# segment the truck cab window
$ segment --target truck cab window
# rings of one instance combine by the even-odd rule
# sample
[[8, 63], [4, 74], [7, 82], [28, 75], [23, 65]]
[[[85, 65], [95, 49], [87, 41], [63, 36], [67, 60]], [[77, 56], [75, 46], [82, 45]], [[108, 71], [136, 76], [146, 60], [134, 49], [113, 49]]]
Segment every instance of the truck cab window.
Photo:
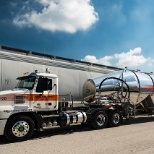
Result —
[[53, 89], [52, 88], [52, 80], [47, 78], [40, 77], [38, 81], [37, 87], [36, 88], [36, 92], [41, 92], [49, 90]]
[[27, 77], [22, 77], [16, 78], [19, 80], [17, 84], [16, 88], [25, 88], [30, 90], [33, 89], [33, 88], [35, 81], [36, 78], [33, 76], [25, 76]]
[[52, 79], [48, 79], [47, 84], [47, 90], [52, 90]]

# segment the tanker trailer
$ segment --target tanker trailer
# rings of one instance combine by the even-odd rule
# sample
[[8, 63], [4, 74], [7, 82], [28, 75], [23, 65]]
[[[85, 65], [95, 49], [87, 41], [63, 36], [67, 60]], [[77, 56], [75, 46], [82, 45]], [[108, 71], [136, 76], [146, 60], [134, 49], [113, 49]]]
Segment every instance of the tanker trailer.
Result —
[[153, 101], [154, 103], [154, 95], [153, 97], [154, 91], [154, 74], [150, 73], [146, 73], [132, 70], [124, 69], [126, 70], [123, 70], [111, 73], [95, 78], [88, 79], [84, 84], [83, 87], [83, 97], [85, 101], [89, 103], [96, 102], [107, 102], [107, 99], [109, 102], [113, 101], [125, 103], [129, 103], [131, 107], [132, 105], [133, 107], [134, 113], [135, 115], [136, 111], [141, 111], [148, 112], [152, 113], [154, 106]]

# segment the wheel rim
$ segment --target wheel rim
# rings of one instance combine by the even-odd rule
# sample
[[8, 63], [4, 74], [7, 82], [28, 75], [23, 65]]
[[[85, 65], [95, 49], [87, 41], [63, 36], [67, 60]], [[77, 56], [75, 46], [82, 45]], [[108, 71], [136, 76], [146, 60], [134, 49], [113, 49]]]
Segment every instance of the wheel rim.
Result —
[[117, 113], [116, 112], [113, 116], [113, 122], [114, 124], [118, 124], [120, 120], [120, 115]]
[[29, 124], [25, 121], [19, 121], [15, 123], [12, 128], [12, 132], [14, 136], [18, 137], [22, 137], [28, 134], [29, 130]]
[[103, 114], [99, 114], [101, 115], [98, 115], [96, 121], [98, 126], [103, 126], [105, 123], [106, 118], [105, 117]]

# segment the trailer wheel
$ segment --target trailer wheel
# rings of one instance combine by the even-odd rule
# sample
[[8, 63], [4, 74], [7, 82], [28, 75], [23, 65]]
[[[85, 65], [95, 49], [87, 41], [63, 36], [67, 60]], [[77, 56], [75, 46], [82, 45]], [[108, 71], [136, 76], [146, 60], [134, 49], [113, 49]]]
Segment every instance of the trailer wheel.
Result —
[[101, 111], [97, 112], [93, 115], [91, 123], [91, 126], [95, 129], [99, 129], [104, 128], [107, 124], [108, 119], [107, 115], [104, 111]]
[[118, 111], [110, 111], [108, 117], [109, 118], [108, 123], [109, 126], [114, 127], [121, 125], [123, 117], [122, 119], [122, 117], [121, 113]]
[[18, 141], [16, 142], [20, 141], [23, 141], [28, 139], [33, 135], [34, 131], [34, 123], [32, 119], [30, 117], [26, 116], [16, 116], [12, 118], [7, 122], [5, 129], [5, 133], [4, 133], [6, 138], [10, 141], [13, 142]]

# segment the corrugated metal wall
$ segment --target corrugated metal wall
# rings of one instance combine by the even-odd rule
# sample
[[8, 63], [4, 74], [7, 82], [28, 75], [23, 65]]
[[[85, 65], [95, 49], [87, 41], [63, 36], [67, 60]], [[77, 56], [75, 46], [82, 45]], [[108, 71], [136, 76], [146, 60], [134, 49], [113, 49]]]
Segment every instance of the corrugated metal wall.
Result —
[[52, 59], [41, 57], [32, 56], [23, 54], [21, 54], [0, 50], [0, 86], [1, 90], [13, 89], [16, 85], [17, 81], [16, 82], [16, 78], [22, 75], [23, 73], [28, 72], [32, 72], [36, 70], [38, 70], [41, 72], [45, 72], [46, 68], [49, 68], [51, 73], [54, 74], [58, 75], [59, 81], [59, 93], [62, 94], [68, 94], [71, 92], [73, 96], [74, 94], [75, 99], [82, 97], [82, 88], [83, 84], [88, 78], [97, 77], [104, 74], [115, 71], [117, 69], [113, 68], [110, 68], [102, 66], [98, 66], [69, 61], [56, 59]]
[[81, 100], [82, 96], [82, 87], [84, 82], [89, 78], [96, 76], [103, 75], [99, 73], [93, 73], [85, 71], [69, 69], [65, 68], [49, 66], [36, 64], [29, 63], [16, 61], [6, 60], [2, 59], [0, 68], [2, 68], [2, 70], [0, 69], [1, 78], [0, 79], [2, 83], [1, 84], [1, 90], [6, 90], [15, 88], [17, 82], [16, 78], [20, 76], [25, 72], [33, 72], [34, 70], [38, 70], [41, 72], [45, 72], [45, 68], [49, 68], [52, 74], [54, 74], [58, 75], [59, 81], [59, 86], [58, 84], [59, 90], [59, 94], [62, 95], [70, 94], [71, 93], [76, 101]]

